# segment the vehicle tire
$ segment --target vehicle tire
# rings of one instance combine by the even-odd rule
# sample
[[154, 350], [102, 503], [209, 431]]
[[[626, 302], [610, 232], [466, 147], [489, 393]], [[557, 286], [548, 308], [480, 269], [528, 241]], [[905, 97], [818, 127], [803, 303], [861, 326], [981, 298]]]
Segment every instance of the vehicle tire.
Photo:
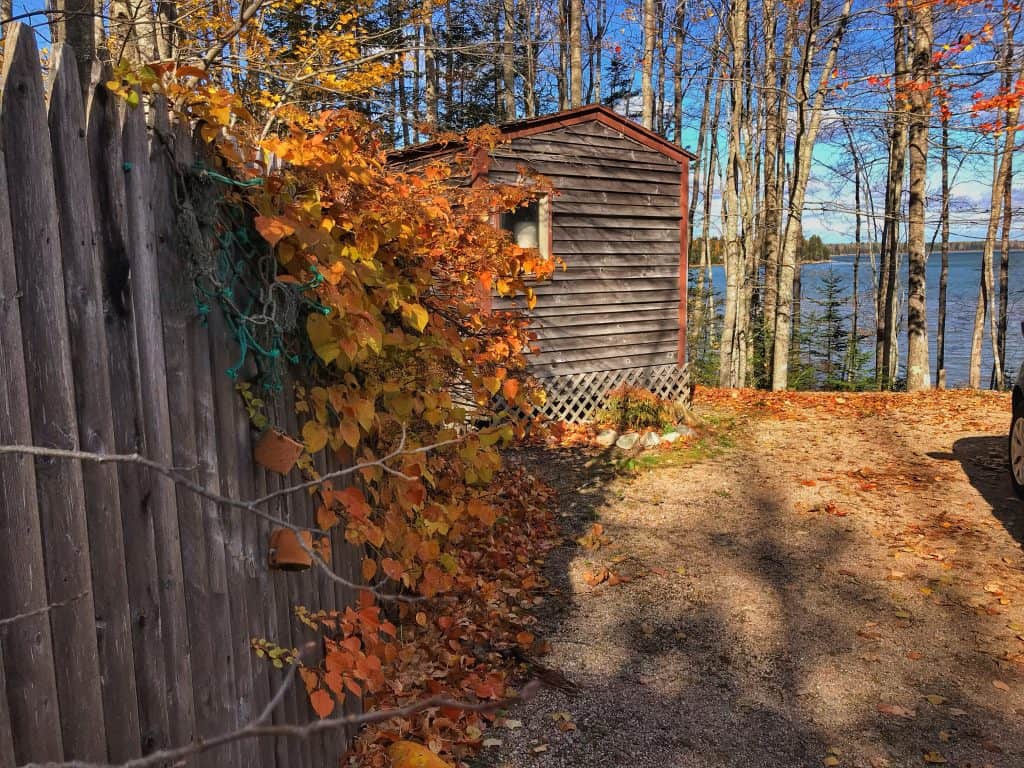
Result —
[[1021, 398], [1014, 407], [1009, 436], [1009, 444], [1008, 448], [1010, 477], [1015, 491], [1020, 498], [1024, 500], [1024, 398]]

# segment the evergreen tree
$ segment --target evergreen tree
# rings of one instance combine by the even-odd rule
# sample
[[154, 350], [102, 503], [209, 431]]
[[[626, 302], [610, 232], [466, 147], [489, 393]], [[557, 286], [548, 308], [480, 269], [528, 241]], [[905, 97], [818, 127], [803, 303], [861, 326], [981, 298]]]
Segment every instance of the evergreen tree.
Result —
[[634, 69], [625, 59], [621, 48], [617, 46], [614, 52], [609, 65], [609, 87], [604, 103], [623, 114], [630, 116], [630, 102], [639, 95], [639, 90], [634, 87]]
[[848, 313], [844, 310], [849, 300], [844, 291], [843, 279], [830, 267], [822, 278], [817, 297], [808, 300], [815, 308], [804, 323], [807, 343], [806, 354], [814, 373], [817, 386], [824, 389], [834, 389], [845, 388], [846, 362], [849, 343]]

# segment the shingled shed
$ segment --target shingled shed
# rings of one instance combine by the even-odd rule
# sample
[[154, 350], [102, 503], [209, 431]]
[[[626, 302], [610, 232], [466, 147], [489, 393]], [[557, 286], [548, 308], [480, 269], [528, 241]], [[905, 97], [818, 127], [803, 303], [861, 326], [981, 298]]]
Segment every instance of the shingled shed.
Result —
[[[602, 105], [591, 106], [502, 125], [503, 144], [474, 158], [468, 184], [480, 179], [513, 185], [521, 180], [524, 168], [549, 178], [555, 192], [500, 218], [520, 246], [531, 247], [564, 260], [567, 270], [557, 270], [553, 280], [536, 286], [538, 301], [531, 314], [537, 336], [536, 351], [530, 356], [531, 370], [548, 392], [547, 416], [568, 421], [586, 421], [602, 406], [607, 392], [622, 384], [640, 385], [670, 399], [686, 399], [690, 393], [686, 358], [687, 200], [689, 162], [695, 156]], [[407, 167], [460, 151], [459, 144], [421, 144], [393, 154], [395, 163]]]

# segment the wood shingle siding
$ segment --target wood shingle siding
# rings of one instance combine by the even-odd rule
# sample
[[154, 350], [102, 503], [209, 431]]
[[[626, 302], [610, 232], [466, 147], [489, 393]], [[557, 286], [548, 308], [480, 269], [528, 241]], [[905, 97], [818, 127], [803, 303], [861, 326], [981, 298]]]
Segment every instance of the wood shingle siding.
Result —
[[[530, 314], [536, 338], [530, 358], [531, 371], [543, 380], [552, 397], [577, 399], [577, 405], [556, 404], [546, 410], [555, 418], [586, 419], [602, 402], [607, 390], [622, 383], [641, 384], [669, 397], [683, 397], [689, 385], [685, 367], [685, 281], [686, 228], [685, 219], [689, 153], [603, 107], [591, 106], [500, 127], [505, 139], [477, 167], [490, 183], [519, 184], [525, 175], [538, 174], [548, 179], [554, 191], [550, 199], [550, 239], [551, 254], [565, 262], [549, 281], [534, 286], [537, 302]], [[466, 147], [429, 145], [398, 152], [392, 160], [401, 167], [411, 167], [428, 157], [451, 156]], [[525, 303], [520, 299], [494, 301], [494, 310]]]

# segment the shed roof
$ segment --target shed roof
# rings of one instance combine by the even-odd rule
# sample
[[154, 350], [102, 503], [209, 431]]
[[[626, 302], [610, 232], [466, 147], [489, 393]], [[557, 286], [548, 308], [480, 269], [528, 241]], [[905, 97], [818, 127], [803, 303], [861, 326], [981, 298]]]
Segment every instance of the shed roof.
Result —
[[[555, 113], [502, 124], [498, 126], [502, 136], [508, 140], [537, 134], [586, 122], [599, 122], [648, 147], [678, 162], [696, 159], [694, 154], [672, 143], [654, 132], [601, 104], [593, 104]], [[409, 161], [447, 153], [464, 147], [466, 142], [459, 140], [426, 142], [389, 153], [389, 161]]]

